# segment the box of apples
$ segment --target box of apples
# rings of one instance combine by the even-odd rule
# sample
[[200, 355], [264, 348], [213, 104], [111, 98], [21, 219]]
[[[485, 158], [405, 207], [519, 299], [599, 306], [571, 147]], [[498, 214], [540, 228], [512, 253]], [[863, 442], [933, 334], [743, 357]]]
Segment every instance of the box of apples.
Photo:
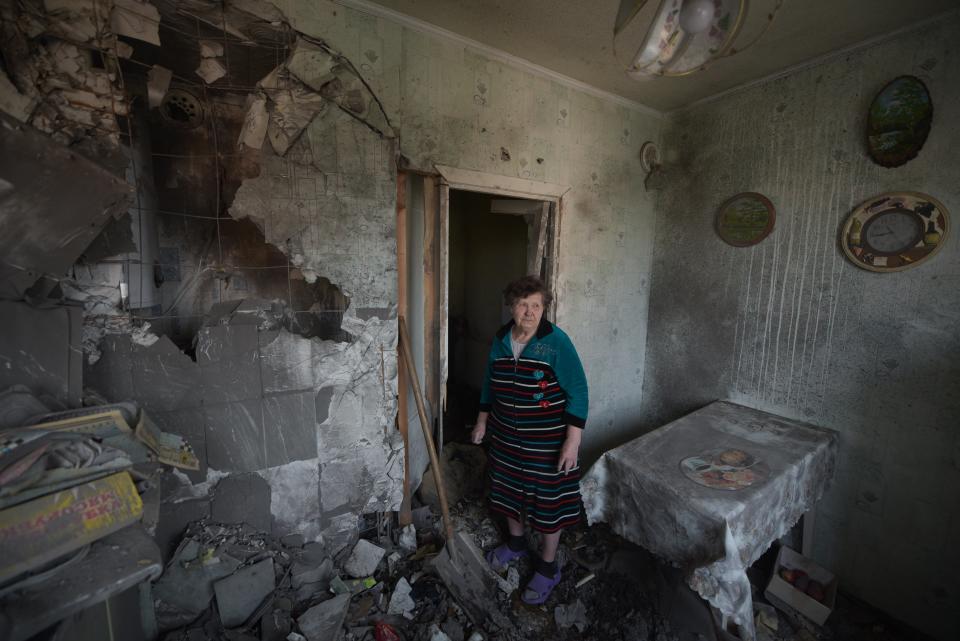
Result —
[[779, 551], [772, 575], [764, 594], [770, 603], [782, 610], [801, 614], [818, 625], [822, 625], [833, 610], [837, 591], [837, 581], [834, 575], [808, 558], [783, 545]]

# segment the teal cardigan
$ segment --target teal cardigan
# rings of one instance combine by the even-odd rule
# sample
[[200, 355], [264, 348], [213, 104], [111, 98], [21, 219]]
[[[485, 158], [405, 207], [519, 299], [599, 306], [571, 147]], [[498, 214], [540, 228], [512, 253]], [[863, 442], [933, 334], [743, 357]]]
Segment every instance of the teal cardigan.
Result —
[[[566, 333], [545, 319], [541, 319], [536, 333], [524, 349], [520, 357], [548, 363], [566, 397], [566, 405], [563, 418], [567, 424], [581, 428], [585, 427], [588, 411], [588, 385], [580, 359], [572, 342]], [[515, 323], [511, 320], [498, 331], [492, 343], [480, 398], [480, 411], [490, 411], [494, 393], [491, 389], [491, 381], [494, 365], [497, 360], [507, 358], [513, 360], [510, 332]]]

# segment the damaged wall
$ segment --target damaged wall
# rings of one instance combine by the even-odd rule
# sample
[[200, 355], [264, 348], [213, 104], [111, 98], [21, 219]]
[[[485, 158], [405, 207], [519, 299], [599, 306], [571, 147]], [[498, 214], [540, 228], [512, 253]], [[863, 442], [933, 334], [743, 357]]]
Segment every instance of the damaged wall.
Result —
[[402, 443], [396, 430], [395, 219], [395, 143], [383, 112], [350, 66], [320, 43], [294, 42], [279, 13], [266, 3], [243, 2], [244, 10], [200, 2], [187, 8], [160, 0], [162, 46], [137, 46], [126, 71], [129, 95], [141, 108], [149, 104], [150, 138], [134, 138], [134, 147], [151, 151], [158, 223], [160, 302], [130, 315], [114, 295], [116, 271], [93, 251], [74, 268], [71, 294], [87, 304], [90, 336], [106, 335], [99, 345], [88, 344], [87, 384], [110, 400], [136, 399], [164, 428], [187, 437], [204, 464], [198, 473], [172, 475], [165, 483], [161, 538], [177, 535], [186, 521], [210, 514], [223, 478], [258, 474], [270, 483], [273, 524], [279, 532], [295, 530], [337, 546], [356, 529], [357, 513], [391, 509], [399, 506], [403, 465]]
[[645, 192], [638, 152], [644, 140], [658, 140], [662, 118], [654, 113], [613, 103], [492, 59], [455, 42], [415, 31], [396, 23], [329, 2], [308, 3], [290, 0], [278, 3], [296, 28], [326, 41], [356, 62], [399, 132], [400, 150], [414, 167], [432, 171], [434, 163], [570, 186], [560, 237], [558, 322], [577, 344], [591, 385], [590, 419], [582, 448], [587, 459], [636, 432], [643, 371], [649, 275], [654, 225], [653, 195]]
[[[643, 191], [638, 153], [642, 141], [659, 137], [660, 116], [619, 105], [490, 59], [463, 46], [328, 2], [277, 2], [282, 14], [265, 2], [181, 4], [157, 0], [160, 17], [156, 39], [124, 37], [108, 45], [130, 57], [121, 67], [137, 106], [149, 106], [159, 229], [160, 305], [121, 322], [101, 343], [102, 357], [87, 367], [87, 383], [111, 399], [138, 399], [166, 430], [185, 435], [208, 466], [199, 475], [170, 477], [164, 509], [171, 524], [210, 513], [205, 496], [224, 475], [256, 473], [271, 481], [274, 524], [335, 537], [356, 523], [356, 512], [398, 507], [403, 457], [395, 428], [396, 340], [395, 158], [401, 153], [413, 167], [429, 170], [437, 163], [571, 186], [561, 234], [558, 321], [576, 340], [594, 391], [585, 455], [626, 437], [635, 423], [645, 340], [647, 276], [652, 248], [653, 199]], [[310, 337], [290, 320], [303, 311], [292, 288], [323, 283], [319, 313], [332, 315], [343, 333]], [[95, 265], [79, 264], [94, 271], [84, 287], [113, 285], [97, 281]], [[136, 325], [148, 321], [160, 337]], [[284, 13], [299, 34], [286, 28]], [[115, 319], [132, 317], [118, 309]]]
[[[842, 444], [833, 487], [817, 507], [814, 557], [839, 575], [841, 587], [940, 639], [955, 637], [960, 500], [960, 378], [955, 359], [960, 350], [958, 281], [960, 254], [955, 236], [931, 262], [901, 273], [875, 274], [855, 267], [839, 250], [837, 238], [843, 222], [854, 207], [877, 193], [898, 190], [923, 191], [940, 200], [954, 216], [960, 209], [960, 161], [960, 61], [955, 43], [960, 39], [960, 17], [954, 17], [804, 70], [684, 111], [674, 117], [666, 137], [666, 183], [658, 213], [644, 397], [646, 426], [655, 427], [717, 399], [724, 399], [838, 430]], [[934, 102], [933, 129], [918, 157], [898, 169], [885, 169], [871, 162], [864, 145], [867, 109], [876, 93], [899, 74], [918, 75], [928, 86]], [[714, 212], [723, 201], [740, 191], [758, 191], [771, 198], [778, 212], [773, 235], [752, 248], [732, 248], [714, 234]]]

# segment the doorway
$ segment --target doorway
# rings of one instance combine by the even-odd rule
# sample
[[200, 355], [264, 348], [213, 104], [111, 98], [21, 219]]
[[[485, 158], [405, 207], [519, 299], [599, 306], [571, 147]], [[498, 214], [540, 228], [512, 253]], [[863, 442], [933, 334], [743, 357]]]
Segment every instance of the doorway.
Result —
[[[510, 316], [502, 304], [502, 289], [510, 280], [526, 274], [538, 275], [555, 294], [554, 303], [544, 316], [554, 322], [560, 301], [557, 292], [560, 229], [566, 186], [437, 165], [435, 173], [399, 170], [397, 186], [397, 284], [398, 314], [406, 319], [413, 365], [424, 396], [426, 427], [441, 451], [445, 442], [465, 440], [476, 416], [488, 350], [494, 333]], [[405, 450], [404, 499], [401, 515], [409, 520], [410, 492], [418, 487], [429, 462], [408, 373], [400, 367], [397, 381], [398, 403], [397, 426], [402, 435]]]
[[467, 440], [479, 410], [479, 400], [491, 342], [498, 329], [510, 319], [510, 310], [503, 305], [502, 292], [507, 283], [530, 273], [540, 276], [541, 266], [529, 260], [531, 237], [536, 233], [537, 219], [543, 209], [543, 202], [529, 199], [507, 199], [492, 194], [451, 189], [449, 198], [448, 325], [448, 371], [443, 421], [445, 442]]

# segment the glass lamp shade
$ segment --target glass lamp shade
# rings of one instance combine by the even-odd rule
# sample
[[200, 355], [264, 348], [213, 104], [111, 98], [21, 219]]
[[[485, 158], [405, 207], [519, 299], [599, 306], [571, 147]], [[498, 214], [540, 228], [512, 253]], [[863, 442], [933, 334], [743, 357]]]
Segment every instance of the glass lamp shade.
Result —
[[[642, 44], [627, 71], [628, 75], [637, 79], [658, 75], [675, 76], [687, 75], [704, 67], [711, 59], [724, 54], [731, 48], [739, 32], [746, 13], [746, 0], [662, 0]], [[691, 30], [683, 29], [684, 22]]]
[[715, 13], [715, 6], [713, 0], [684, 0], [679, 16], [679, 23], [682, 30], [688, 34], [694, 34], [702, 32], [711, 26]]

